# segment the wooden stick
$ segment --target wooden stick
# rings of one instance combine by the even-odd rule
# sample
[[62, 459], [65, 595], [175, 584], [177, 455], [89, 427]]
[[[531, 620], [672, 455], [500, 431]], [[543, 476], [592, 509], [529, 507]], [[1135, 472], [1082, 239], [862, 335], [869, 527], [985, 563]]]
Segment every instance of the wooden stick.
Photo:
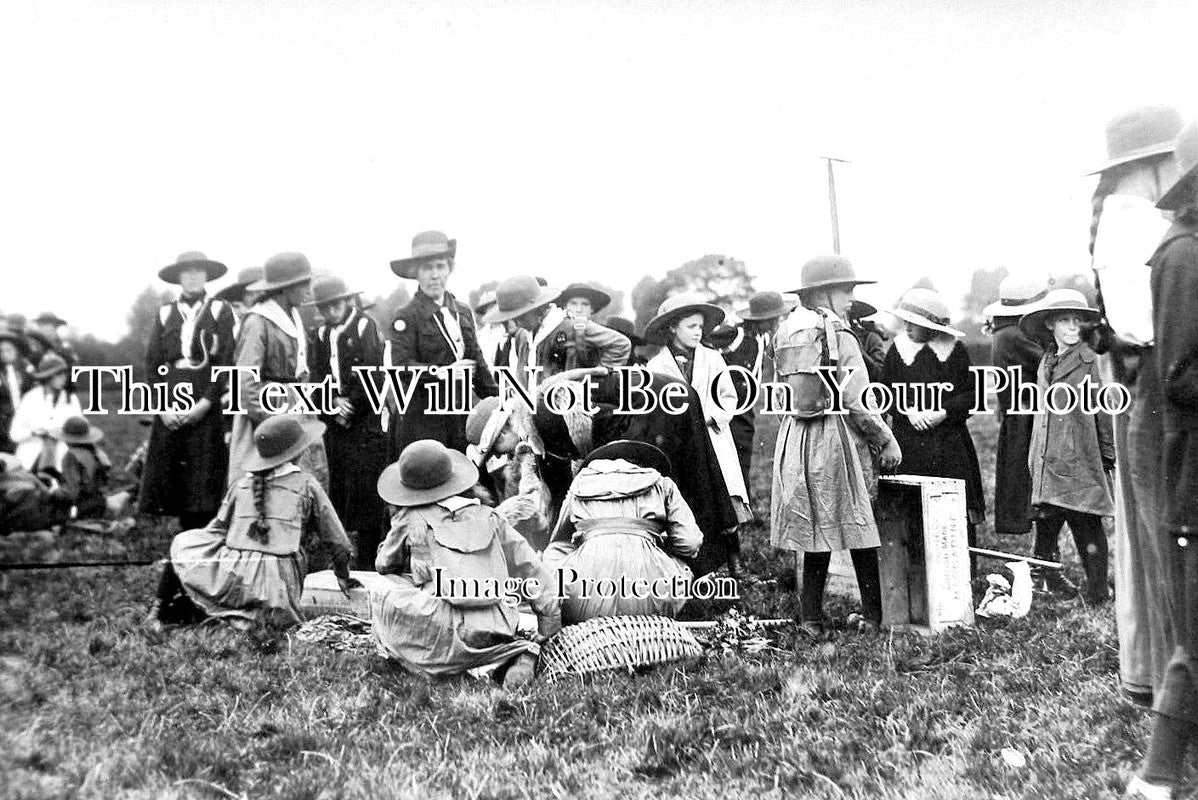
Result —
[[1064, 569], [1064, 565], [1060, 563], [1042, 560], [1036, 558], [980, 548], [976, 547], [969, 547], [969, 551], [977, 555], [999, 559], [1022, 561], [1032, 565], [1041, 566], [1053, 569]]

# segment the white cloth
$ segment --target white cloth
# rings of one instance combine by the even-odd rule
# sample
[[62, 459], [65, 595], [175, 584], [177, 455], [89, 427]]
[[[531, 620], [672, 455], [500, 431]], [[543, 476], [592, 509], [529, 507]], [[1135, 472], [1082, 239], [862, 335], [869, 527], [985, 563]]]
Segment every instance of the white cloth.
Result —
[[330, 371], [335, 388], [340, 392], [340, 376], [339, 339], [340, 335], [356, 321], [359, 313], [358, 309], [353, 309], [343, 322], [329, 327], [330, 361]]
[[304, 329], [302, 319], [297, 308], [292, 308], [289, 316], [273, 297], [265, 301], [255, 304], [249, 313], [261, 315], [275, 325], [287, 335], [293, 338], [296, 342], [297, 347], [296, 370], [295, 378], [303, 380], [308, 375], [307, 335]]
[[196, 361], [193, 350], [195, 335], [195, 329], [200, 316], [200, 312], [204, 305], [202, 298], [196, 299], [194, 303], [188, 303], [181, 297], [175, 304], [183, 320], [180, 335], [180, 352], [186, 360], [192, 363]]
[[453, 351], [455, 356], [455, 360], [461, 360], [465, 355], [465, 347], [460, 324], [455, 312], [446, 305], [441, 305], [440, 310], [440, 323], [442, 334]]
[[[53, 401], [51, 392], [39, 386], [26, 393], [18, 405], [10, 427], [10, 438], [16, 446], [16, 456], [26, 469], [32, 469], [43, 449], [43, 439], [33, 432], [38, 431], [47, 432], [64, 424], [68, 418], [83, 415], [77, 395], [60, 392], [57, 404]], [[56, 446], [55, 466], [60, 468], [62, 457], [66, 451], [66, 446], [60, 442]]]
[[1150, 270], [1146, 264], [1171, 224], [1149, 200], [1138, 196], [1111, 194], [1104, 201], [1094, 245], [1093, 268], [1099, 276], [1107, 320], [1116, 334], [1134, 343], [1147, 344], [1152, 342], [1152, 307], [1149, 282]]
[[436, 502], [435, 503], [451, 513], [455, 513], [463, 508], [474, 505], [481, 505], [480, 501], [476, 498], [466, 498], [459, 496], [452, 496]]
[[537, 349], [541, 342], [547, 339], [566, 318], [566, 312], [555, 306], [550, 308], [540, 326], [534, 335], [529, 347], [528, 358], [528, 366], [537, 367]]
[[21, 402], [22, 396], [22, 376], [14, 364], [7, 364], [4, 369], [4, 381], [9, 393], [10, 399], [13, 404], [14, 408]]
[[763, 373], [764, 355], [769, 346], [770, 338], [769, 333], [760, 333], [756, 335], [757, 347], [757, 352], [752, 369], [754, 379], [760, 383], [763, 378]]

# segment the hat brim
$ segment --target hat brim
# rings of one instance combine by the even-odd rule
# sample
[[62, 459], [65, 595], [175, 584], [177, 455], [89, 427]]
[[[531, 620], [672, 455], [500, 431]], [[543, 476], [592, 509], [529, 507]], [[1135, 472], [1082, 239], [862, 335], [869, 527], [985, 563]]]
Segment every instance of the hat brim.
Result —
[[932, 320], [905, 309], [896, 308], [888, 309], [888, 313], [902, 320], [927, 329], [951, 335], [960, 338], [965, 336], [964, 332], [946, 325], [939, 324]]
[[62, 319], [56, 315], [51, 314], [47, 317], [45, 316], [40, 316], [34, 320], [35, 323], [40, 324], [50, 324], [59, 327], [67, 325], [67, 321]]
[[1198, 166], [1195, 166], [1179, 178], [1164, 194], [1156, 204], [1157, 209], [1174, 211], [1186, 205], [1193, 199], [1193, 192], [1192, 187], [1193, 183], [1198, 176]]
[[317, 300], [308, 301], [302, 304], [305, 306], [317, 307], [333, 303], [341, 300], [350, 298], [361, 295], [362, 291], [349, 291], [334, 296]]
[[818, 282], [786, 292], [792, 294], [800, 294], [806, 291], [837, 286], [850, 286], [876, 284], [876, 280], [861, 280], [855, 279], [850, 281], [842, 280], [831, 280]]
[[767, 313], [755, 315], [747, 308], [745, 310], [736, 312], [739, 317], [743, 320], [752, 321], [773, 319], [789, 315], [798, 306], [797, 302], [784, 300], [782, 307]]
[[262, 293], [276, 291], [305, 283], [310, 283], [313, 278], [311, 274], [283, 281], [273, 282], [264, 279], [250, 284], [245, 287], [245, 291], [250, 292]]
[[478, 481], [479, 475], [478, 468], [462, 453], [455, 450], [449, 450], [450, 476], [446, 481], [437, 486], [426, 489], [413, 489], [404, 485], [401, 480], [400, 466], [398, 461], [387, 466], [380, 475], [377, 482], [377, 490], [380, 497], [386, 502], [394, 506], [404, 507], [430, 504], [462, 493], [475, 485]]
[[497, 307], [488, 312], [481, 320], [484, 324], [495, 324], [514, 319], [537, 308], [553, 303], [560, 295], [560, 290], [546, 286], [541, 286], [534, 300], [515, 309], [503, 310]]
[[86, 436], [78, 436], [66, 434], [61, 427], [54, 428], [50, 432], [51, 436], [63, 443], [68, 445], [77, 444], [94, 444], [103, 440], [105, 436], [103, 431], [91, 425]]
[[584, 297], [592, 304], [592, 313], [596, 313], [607, 307], [611, 302], [611, 297], [606, 293], [590, 287], [575, 288], [563, 290], [558, 296], [555, 302], [560, 306], [564, 307], [566, 300], [570, 297]]
[[1098, 322], [1101, 316], [1098, 310], [1085, 306], [1053, 306], [1034, 310], [1024, 315], [1019, 322], [1020, 329], [1029, 336], [1041, 336], [1048, 332], [1044, 324], [1050, 315], [1065, 312], [1076, 313], [1086, 318], [1087, 322]]
[[326, 429], [326, 424], [315, 420], [305, 419], [300, 421], [304, 433], [299, 440], [289, 448], [268, 458], [261, 456], [255, 449], [243, 463], [243, 469], [247, 472], [256, 472], [275, 467], [290, 461], [298, 456], [323, 435]]
[[0, 341], [11, 341], [23, 355], [28, 352], [28, 344], [24, 335], [11, 330], [0, 330]]
[[1038, 308], [1042, 298], [1039, 300], [1034, 300], [1016, 305], [1004, 305], [1001, 300], [992, 303], [986, 306], [982, 312], [983, 316], [992, 318], [1001, 317], [1020, 317]]
[[210, 260], [195, 260], [169, 265], [159, 270], [158, 276], [162, 281], [173, 284], [180, 284], [180, 274], [185, 270], [202, 269], [207, 273], [207, 282], [220, 278], [228, 272], [227, 267], [222, 263]]
[[1170, 154], [1175, 151], [1175, 140], [1147, 146], [1112, 159], [1108, 159], [1101, 167], [1086, 173], [1086, 176], [1097, 175], [1114, 167], [1151, 157]]
[[398, 277], [415, 280], [416, 276], [416, 270], [420, 264], [433, 260], [445, 258], [452, 259], [456, 258], [456, 239], [449, 239], [446, 251], [390, 261], [390, 268]]
[[580, 467], [580, 471], [596, 460], [613, 460], [622, 459], [642, 467], [654, 469], [666, 477], [673, 477], [673, 467], [668, 457], [662, 450], [648, 443], [630, 440], [615, 440], [590, 452], [583, 461]]
[[726, 316], [725, 312], [717, 306], [706, 303], [696, 303], [679, 307], [663, 314], [659, 314], [650, 320], [645, 329], [644, 338], [647, 343], [658, 344], [664, 344], [668, 326], [677, 319], [697, 312], [704, 316], [704, 336], [708, 335], [714, 327], [724, 320]]
[[35, 370], [32, 374], [35, 379], [39, 381], [45, 380], [58, 374], [63, 373], [69, 373], [70, 367], [64, 364], [44, 372]]

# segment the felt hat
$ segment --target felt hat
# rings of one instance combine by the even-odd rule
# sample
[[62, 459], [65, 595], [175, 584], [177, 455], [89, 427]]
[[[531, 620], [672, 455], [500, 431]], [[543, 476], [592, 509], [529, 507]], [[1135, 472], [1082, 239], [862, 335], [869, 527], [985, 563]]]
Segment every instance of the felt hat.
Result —
[[1019, 326], [1022, 331], [1030, 336], [1037, 337], [1043, 336], [1046, 331], [1045, 324], [1052, 315], [1066, 311], [1076, 313], [1087, 322], [1097, 322], [1100, 318], [1100, 311], [1090, 306], [1082, 292], [1075, 289], [1062, 288], [1053, 290], [1029, 312], [1020, 319]]
[[61, 426], [52, 430], [51, 435], [56, 439], [65, 444], [95, 444], [104, 438], [104, 432], [91, 425], [84, 416], [71, 416]]
[[606, 318], [604, 322], [604, 326], [625, 336], [634, 348], [645, 344], [645, 340], [636, 333], [635, 325], [632, 321], [622, 317], [616, 316]]
[[592, 312], [597, 312], [609, 305], [611, 301], [610, 295], [585, 283], [575, 282], [566, 287], [560, 294], [555, 302], [560, 307], [564, 307], [567, 300], [572, 297], [583, 297], [591, 303]]
[[999, 288], [999, 300], [986, 306], [983, 310], [983, 315], [988, 318], [1021, 316], [1032, 310], [1038, 302], [1046, 297], [1049, 291], [1047, 284], [1043, 281], [1024, 277], [1008, 276], [1001, 281]]
[[647, 443], [629, 440], [617, 440], [601, 446], [590, 452], [583, 461], [580, 470], [585, 468], [592, 462], [598, 460], [625, 460], [638, 466], [657, 470], [662, 476], [671, 477], [674, 470], [669, 459], [663, 451], [656, 447]]
[[446, 234], [439, 231], [426, 231], [414, 235], [412, 242], [412, 255], [408, 258], [394, 260], [390, 262], [390, 267], [395, 274], [405, 279], [415, 279], [417, 267], [422, 263], [432, 260], [442, 258], [453, 259], [456, 255], [456, 240], [448, 238]]
[[224, 264], [207, 258], [201, 251], [189, 251], [179, 255], [175, 263], [162, 268], [158, 273], [158, 277], [165, 282], [169, 283], [178, 284], [180, 273], [185, 270], [192, 269], [201, 269], [206, 272], [208, 281], [214, 280], [221, 277], [227, 272], [227, 268]]
[[313, 276], [312, 268], [308, 260], [303, 254], [296, 252], [286, 252], [270, 257], [263, 266], [263, 278], [247, 286], [245, 291], [260, 292], [271, 292], [311, 281]]
[[653, 343], [664, 343], [670, 325], [683, 317], [697, 313], [702, 314], [704, 318], [704, 335], [725, 319], [725, 312], [717, 306], [707, 302], [698, 293], [684, 293], [667, 298], [661, 305], [657, 313], [646, 326], [644, 336], [647, 341]]
[[794, 310], [797, 304], [785, 298], [778, 292], [770, 291], [756, 292], [750, 297], [748, 307], [736, 313], [742, 320], [764, 320], [776, 318], [788, 315]]
[[949, 308], [937, 292], [923, 288], [915, 288], [908, 291], [890, 311], [892, 315], [907, 322], [932, 330], [958, 337], [963, 337], [965, 333], [950, 326], [951, 318]]
[[244, 462], [245, 471], [256, 472], [272, 468], [296, 458], [309, 446], [324, 434], [326, 427], [324, 423], [307, 419], [302, 420], [292, 415], [276, 415], [268, 418], [260, 424], [254, 434], [255, 451]]
[[52, 325], [55, 327], [65, 326], [67, 322], [52, 312], [46, 311], [35, 318], [34, 322], [40, 324]]
[[1107, 161], [1100, 167], [1087, 173], [1091, 175], [1105, 171], [1113, 167], [1141, 159], [1173, 152], [1176, 138], [1183, 126], [1182, 116], [1175, 108], [1163, 105], [1152, 105], [1129, 110], [1113, 118], [1106, 126]]
[[263, 279], [265, 270], [259, 266], [250, 266], [239, 271], [236, 279], [233, 283], [219, 290], [212, 296], [217, 299], [227, 302], [239, 302], [244, 300], [248, 286]]
[[27, 321], [25, 315], [18, 313], [13, 313], [8, 315], [5, 319], [9, 327], [17, 331], [25, 331]]
[[1177, 137], [1174, 153], [1181, 171], [1181, 176], [1165, 193], [1157, 203], [1157, 208], [1165, 210], [1176, 210], [1192, 201], [1193, 193], [1191, 188], [1198, 173], [1198, 119], [1187, 124]]
[[539, 284], [536, 278], [529, 276], [517, 276], [503, 281], [496, 289], [496, 307], [490, 310], [483, 318], [482, 322], [486, 324], [494, 324], [517, 318], [523, 314], [554, 302], [560, 294], [557, 289]]
[[496, 294], [495, 290], [488, 290], [483, 292], [473, 310], [476, 317], [480, 317], [496, 305]]
[[15, 330], [4, 323], [0, 323], [0, 341], [11, 341], [22, 355], [27, 354], [28, 350], [28, 345], [23, 331]]
[[430, 504], [461, 493], [477, 483], [479, 474], [476, 466], [462, 453], [448, 448], [436, 440], [419, 440], [405, 447], [397, 461], [384, 469], [377, 482], [378, 495], [389, 504], [397, 506], [412, 506]]
[[313, 299], [304, 304], [310, 306], [319, 306], [359, 295], [361, 291], [350, 291], [345, 281], [335, 276], [323, 275], [313, 279], [312, 288]]
[[735, 340], [738, 329], [737, 327], [729, 324], [724, 323], [718, 325], [704, 338], [703, 343], [709, 347], [719, 350], [730, 345]]
[[56, 374], [69, 371], [69, 366], [59, 353], [49, 352], [42, 357], [33, 374], [34, 378], [40, 381], [45, 380]]
[[851, 320], [857, 320], [872, 316], [878, 313], [878, 309], [871, 304], [854, 298], [851, 302], [846, 316]]
[[798, 293], [808, 290], [833, 286], [872, 284], [877, 281], [857, 279], [852, 263], [846, 258], [839, 255], [823, 255], [813, 258], [804, 264], [801, 270], [801, 285], [793, 292]]

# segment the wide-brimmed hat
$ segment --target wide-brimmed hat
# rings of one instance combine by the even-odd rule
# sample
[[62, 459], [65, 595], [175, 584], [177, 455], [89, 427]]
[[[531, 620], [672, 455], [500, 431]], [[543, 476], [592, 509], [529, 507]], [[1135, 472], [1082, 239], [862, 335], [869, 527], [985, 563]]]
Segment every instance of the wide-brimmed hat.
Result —
[[335, 276], [320, 276], [313, 279], [312, 286], [313, 299], [304, 304], [310, 306], [319, 306], [360, 295], [362, 291], [351, 291], [343, 279]]
[[803, 265], [801, 271], [801, 285], [792, 292], [796, 293], [824, 287], [867, 284], [873, 284], [877, 281], [857, 279], [854, 267], [848, 259], [839, 255], [821, 255], [813, 258]]
[[1176, 210], [1192, 201], [1193, 195], [1191, 187], [1198, 173], [1198, 119], [1187, 124], [1176, 139], [1174, 154], [1181, 171], [1181, 177], [1170, 187], [1156, 204], [1157, 208], [1168, 210]]
[[737, 311], [737, 315], [744, 320], [764, 320], [776, 318], [788, 315], [795, 309], [796, 303], [783, 297], [780, 293], [773, 291], [761, 291], [751, 296], [746, 309]]
[[646, 326], [644, 336], [647, 342], [663, 343], [670, 324], [683, 317], [697, 313], [702, 314], [704, 318], [704, 335], [709, 334], [714, 327], [724, 320], [725, 312], [717, 306], [707, 302], [698, 293], [684, 293], [667, 298], [661, 305], [657, 313]]
[[214, 280], [221, 277], [227, 272], [227, 268], [224, 264], [207, 258], [201, 251], [188, 251], [179, 255], [175, 263], [162, 268], [157, 272], [160, 279], [168, 283], [178, 284], [181, 272], [190, 269], [201, 269], [206, 272], [208, 281]]
[[397, 506], [412, 506], [433, 503], [461, 493], [475, 485], [478, 480], [478, 468], [462, 453], [448, 448], [436, 440], [419, 440], [408, 445], [401, 453], [398, 460], [384, 469], [377, 482], [378, 495], [389, 504]]
[[629, 440], [617, 440], [601, 446], [590, 452], [582, 462], [580, 469], [584, 469], [592, 462], [598, 460], [624, 460], [642, 467], [654, 469], [664, 476], [672, 477], [673, 467], [668, 457], [662, 450], [648, 443]]
[[257, 472], [272, 468], [294, 459], [324, 434], [326, 428], [325, 424], [315, 420], [298, 418], [290, 415], [275, 415], [263, 421], [254, 432], [255, 451], [244, 462], [244, 471]]
[[496, 292], [492, 289], [483, 292], [479, 298], [473, 310], [476, 317], [481, 317], [496, 304]]
[[1086, 321], [1097, 322], [1100, 318], [1100, 312], [1090, 305], [1083, 293], [1075, 289], [1062, 288], [1053, 290], [1031, 311], [1027, 313], [1020, 319], [1019, 326], [1024, 333], [1034, 337], [1044, 336], [1046, 332], [1045, 323], [1051, 315], [1063, 312], [1073, 312], [1079, 314]]
[[1021, 316], [1034, 309], [1037, 303], [1048, 295], [1049, 289], [1045, 281], [1028, 277], [1008, 276], [1001, 281], [999, 287], [999, 300], [986, 306], [983, 310], [983, 316], [991, 318]]
[[636, 332], [635, 324], [626, 318], [616, 316], [606, 318], [602, 325], [625, 336], [630, 342], [633, 347], [640, 346], [645, 344], [645, 340], [640, 336]]
[[263, 279], [265, 270], [260, 266], [251, 266], [243, 269], [238, 272], [236, 280], [231, 284], [219, 290], [213, 295], [214, 299], [230, 302], [239, 302], [243, 300], [247, 291], [247, 287]]
[[713, 328], [706, 336], [703, 341], [705, 345], [713, 349], [720, 350], [730, 345], [735, 340], [738, 331], [738, 327], [725, 323], [721, 323]]
[[15, 345], [22, 355], [27, 354], [28, 350], [28, 344], [25, 335], [22, 331], [15, 330], [5, 324], [0, 323], [0, 341], [10, 341]]
[[1093, 175], [1119, 165], [1145, 158], [1173, 152], [1176, 138], [1183, 126], [1182, 116], [1175, 108], [1163, 105], [1151, 105], [1130, 110], [1115, 117], [1106, 125], [1107, 160], [1103, 165], [1087, 174]]
[[572, 297], [583, 297], [591, 303], [592, 312], [597, 312], [609, 305], [611, 301], [610, 295], [585, 283], [575, 282], [566, 287], [560, 294], [556, 300], [556, 304], [564, 308], [566, 301]]
[[492, 309], [483, 317], [482, 322], [486, 324], [501, 323], [518, 317], [532, 310], [554, 302], [561, 293], [557, 289], [539, 284], [535, 277], [523, 275], [507, 279], [496, 288], [496, 307]]
[[286, 252], [270, 257], [263, 266], [263, 278], [247, 286], [245, 291], [260, 292], [271, 292], [311, 281], [313, 276], [312, 268], [306, 256], [297, 252]]
[[878, 309], [870, 303], [857, 299], [853, 299], [850, 304], [846, 315], [849, 320], [857, 320], [872, 316], [878, 313]]
[[453, 259], [456, 255], [456, 240], [448, 238], [442, 231], [426, 231], [417, 234], [412, 239], [412, 255], [408, 258], [394, 260], [390, 262], [390, 267], [395, 274], [405, 279], [415, 279], [417, 267], [422, 263], [430, 260], [442, 258]]
[[924, 288], [915, 288], [908, 291], [890, 311], [892, 315], [907, 322], [932, 330], [963, 338], [965, 333], [950, 326], [951, 318], [949, 308], [937, 292]]
[[35, 318], [34, 323], [52, 325], [55, 327], [65, 326], [67, 322], [52, 312], [46, 311]]
[[60, 426], [49, 431], [54, 438], [65, 444], [94, 444], [104, 439], [104, 432], [90, 424], [87, 419], [82, 416], [71, 416]]
[[34, 378], [38, 380], [45, 380], [56, 374], [69, 371], [69, 366], [62, 356], [54, 352], [49, 352], [42, 356], [33, 374]]

